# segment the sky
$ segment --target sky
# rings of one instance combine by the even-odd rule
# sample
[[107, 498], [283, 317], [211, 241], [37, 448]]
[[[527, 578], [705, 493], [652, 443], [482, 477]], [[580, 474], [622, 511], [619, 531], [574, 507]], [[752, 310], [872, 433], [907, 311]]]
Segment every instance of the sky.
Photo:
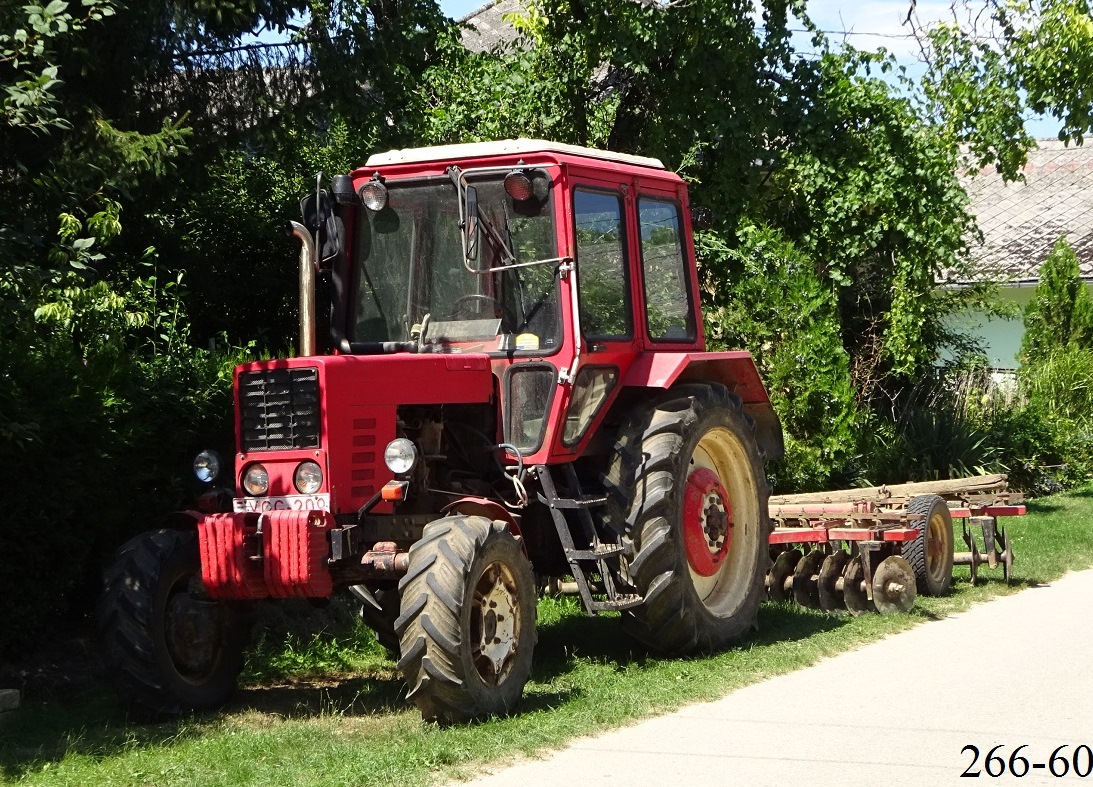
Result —
[[[840, 37], [834, 34], [846, 31], [848, 41], [858, 49], [869, 50], [883, 47], [897, 57], [913, 76], [919, 47], [910, 32], [910, 26], [902, 24], [907, 17], [910, 0], [860, 0], [854, 3], [843, 0], [808, 0], [807, 11], [812, 20], [835, 41]], [[922, 23], [949, 18], [951, 0], [916, 0], [916, 16]], [[459, 19], [480, 7], [488, 0], [441, 0], [441, 8], [451, 17]], [[1059, 122], [1052, 119], [1031, 118], [1026, 120], [1026, 127], [1036, 137], [1055, 138], [1059, 129]], [[801, 35], [797, 45], [801, 51], [808, 51], [810, 46], [807, 36]]]

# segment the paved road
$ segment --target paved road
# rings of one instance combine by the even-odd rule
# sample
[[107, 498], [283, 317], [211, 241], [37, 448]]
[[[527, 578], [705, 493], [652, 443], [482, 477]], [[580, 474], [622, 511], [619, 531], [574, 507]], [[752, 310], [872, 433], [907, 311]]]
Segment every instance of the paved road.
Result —
[[[1093, 747], [1093, 570], [1066, 575], [1058, 582], [986, 603], [944, 620], [929, 623], [796, 672], [739, 690], [717, 701], [689, 706], [674, 713], [594, 738], [583, 738], [544, 759], [522, 762], [469, 783], [478, 787], [500, 787], [577, 784], [637, 787], [805, 784], [809, 787], [866, 785], [1017, 784], [1093, 784], [1093, 776], [1055, 778], [1045, 769], [1031, 769], [1025, 778], [992, 778], [982, 769], [988, 749], [1002, 743], [1006, 759], [1020, 743], [1030, 763], [1046, 763], [1056, 746], [1071, 744], [1062, 754], [1070, 757], [1079, 743]], [[972, 762], [972, 752], [960, 752], [965, 745], [979, 746], [978, 780], [959, 778]], [[1079, 756], [1080, 769], [1093, 769], [1084, 750]]]

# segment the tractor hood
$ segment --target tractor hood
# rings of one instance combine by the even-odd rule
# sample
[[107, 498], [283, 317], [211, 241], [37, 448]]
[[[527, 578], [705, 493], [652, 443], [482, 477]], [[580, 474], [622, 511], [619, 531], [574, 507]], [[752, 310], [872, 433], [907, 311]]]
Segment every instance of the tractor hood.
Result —
[[383, 463], [384, 447], [397, 436], [398, 407], [408, 405], [492, 403], [495, 385], [487, 354], [405, 354], [374, 356], [317, 356], [258, 362], [238, 366], [235, 373], [237, 457], [237, 477], [250, 463], [262, 462], [269, 476], [271, 496], [293, 496], [292, 473], [298, 462], [308, 459], [319, 463], [325, 478], [321, 494], [328, 494], [332, 511], [355, 510], [393, 476]]

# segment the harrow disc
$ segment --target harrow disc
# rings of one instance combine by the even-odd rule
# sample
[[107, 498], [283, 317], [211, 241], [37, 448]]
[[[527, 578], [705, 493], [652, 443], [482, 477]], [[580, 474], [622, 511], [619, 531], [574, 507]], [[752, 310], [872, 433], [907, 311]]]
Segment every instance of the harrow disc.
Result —
[[801, 550], [796, 549], [790, 549], [779, 553], [767, 577], [767, 585], [769, 598], [774, 601], [783, 602], [789, 600], [790, 596], [786, 591], [785, 585], [786, 581], [793, 573], [802, 556]]
[[915, 574], [909, 563], [902, 557], [893, 555], [884, 559], [876, 569], [873, 576], [873, 601], [880, 614], [891, 614], [897, 612], [909, 612], [917, 595]]
[[869, 611], [868, 597], [864, 589], [864, 568], [859, 555], [848, 559], [843, 575], [843, 599], [846, 609], [854, 616], [861, 615]]
[[826, 557], [821, 566], [817, 582], [818, 599], [820, 608], [828, 612], [842, 612], [846, 609], [843, 603], [841, 593], [838, 583], [850, 558], [846, 552], [839, 549]]
[[821, 549], [813, 549], [798, 562], [794, 571], [792, 588], [795, 601], [801, 606], [814, 609], [819, 609], [820, 605], [817, 588], [817, 575], [826, 556]]

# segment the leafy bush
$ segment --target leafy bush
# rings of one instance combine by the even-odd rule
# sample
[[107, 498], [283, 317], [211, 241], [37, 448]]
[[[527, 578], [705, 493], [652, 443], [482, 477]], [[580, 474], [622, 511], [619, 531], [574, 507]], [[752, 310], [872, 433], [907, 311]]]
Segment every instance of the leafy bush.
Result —
[[1019, 375], [1021, 389], [1029, 404], [1042, 410], [1054, 418], [1077, 422], [1093, 421], [1093, 349], [1070, 346], [1046, 351], [1039, 361], [1023, 367]]
[[1040, 363], [1056, 349], [1071, 346], [1089, 347], [1093, 341], [1093, 300], [1080, 276], [1079, 260], [1064, 237], [1060, 237], [1055, 246], [1040, 268], [1040, 281], [1025, 314], [1025, 333], [1022, 340], [1021, 354], [1024, 364]]
[[907, 409], [896, 422], [876, 419], [873, 428], [864, 432], [863, 454], [869, 458], [868, 477], [874, 484], [940, 480], [1001, 471], [1001, 451], [991, 440], [991, 432], [954, 402], [939, 399]]
[[1039, 360], [1021, 367], [1018, 379], [1023, 406], [1019, 410], [997, 413], [996, 427], [1010, 454], [1011, 482], [1027, 490], [1046, 493], [1082, 483], [1093, 476], [1093, 350], [1071, 346], [1046, 350]]
[[[708, 342], [715, 348], [747, 348], [754, 356], [786, 435], [786, 459], [771, 469], [777, 491], [816, 490], [847, 482], [855, 471], [858, 416], [851, 381], [848, 354], [842, 345], [833, 289], [821, 282], [811, 261], [777, 231], [766, 227], [746, 226], [739, 232], [744, 241], [739, 249], [731, 249], [716, 235], [708, 232], [696, 238], [698, 253], [707, 277], [705, 312]], [[728, 273], [714, 282], [709, 274], [712, 270]]]
[[191, 456], [206, 445], [231, 445], [231, 371], [245, 351], [221, 353], [191, 348], [181, 310], [178, 281], [162, 286], [153, 275], [134, 282], [128, 291], [120, 292], [100, 282], [82, 288], [67, 279], [38, 293], [38, 308], [23, 307], [0, 332], [0, 464], [10, 473], [0, 497], [7, 521], [0, 533], [4, 569], [0, 574], [0, 653], [15, 651], [68, 616], [84, 614], [95, 600], [102, 562], [129, 536], [156, 525], [157, 517], [177, 508], [188, 494], [184, 484]]

